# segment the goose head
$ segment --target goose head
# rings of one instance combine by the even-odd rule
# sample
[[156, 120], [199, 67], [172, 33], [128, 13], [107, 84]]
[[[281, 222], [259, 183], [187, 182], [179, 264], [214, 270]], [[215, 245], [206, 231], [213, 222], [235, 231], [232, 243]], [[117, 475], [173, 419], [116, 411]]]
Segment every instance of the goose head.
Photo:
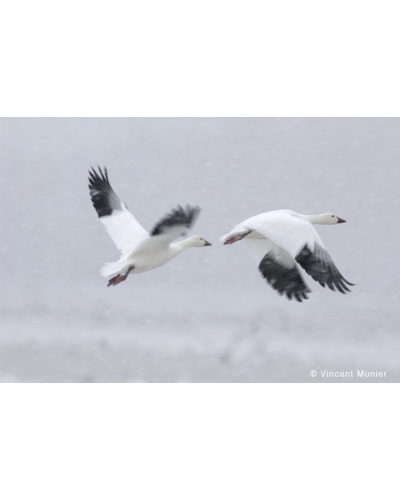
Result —
[[189, 247], [196, 247], [211, 246], [212, 244], [202, 237], [197, 235], [193, 236], [192, 236], [186, 240], [186, 245]]
[[331, 225], [340, 223], [344, 223], [347, 221], [331, 213], [325, 213], [327, 214], [323, 214], [316, 216], [310, 216], [310, 218], [314, 224], [318, 224]]

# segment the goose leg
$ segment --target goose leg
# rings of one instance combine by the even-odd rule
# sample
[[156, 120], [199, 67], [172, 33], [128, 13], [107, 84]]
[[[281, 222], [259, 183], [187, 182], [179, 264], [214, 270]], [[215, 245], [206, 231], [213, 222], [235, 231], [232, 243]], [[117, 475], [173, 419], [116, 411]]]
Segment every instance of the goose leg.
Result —
[[250, 229], [249, 231], [242, 233], [235, 234], [229, 237], [223, 244], [226, 245], [228, 244], [232, 244], [243, 239], [244, 238], [249, 234], [251, 233]]
[[134, 266], [130, 266], [125, 274], [122, 275], [118, 275], [110, 279], [107, 285], [107, 287], [116, 285], [127, 279], [127, 278], [129, 274], [134, 268]]

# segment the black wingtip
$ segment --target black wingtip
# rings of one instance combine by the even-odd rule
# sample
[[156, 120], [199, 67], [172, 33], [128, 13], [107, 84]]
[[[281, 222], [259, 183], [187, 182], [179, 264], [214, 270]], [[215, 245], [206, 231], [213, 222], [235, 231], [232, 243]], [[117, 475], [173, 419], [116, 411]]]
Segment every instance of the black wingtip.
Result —
[[346, 285], [353, 286], [355, 285], [345, 279], [338, 270], [327, 251], [317, 244], [312, 252], [306, 244], [296, 257], [295, 259], [306, 272], [325, 289], [326, 285], [331, 291], [338, 291], [343, 294], [349, 293], [351, 292]]
[[297, 267], [289, 268], [284, 266], [270, 255], [266, 254], [259, 264], [259, 270], [262, 275], [271, 286], [275, 290], [281, 295], [285, 295], [289, 301], [295, 298], [298, 302], [302, 302], [304, 299], [308, 299], [307, 294], [311, 292], [304, 282]]
[[121, 209], [120, 204], [121, 202], [114, 192], [110, 184], [108, 177], [107, 169], [105, 166], [103, 171], [101, 167], [97, 164], [98, 171], [91, 166], [91, 170], [89, 170], [89, 189], [92, 202], [95, 209], [99, 217], [108, 216], [112, 214], [113, 210]]
[[185, 208], [180, 205], [178, 205], [176, 209], [172, 209], [153, 229], [150, 236], [155, 236], [163, 233], [174, 226], [184, 226], [188, 229], [192, 227], [196, 220], [201, 210], [200, 206], [195, 206], [193, 207], [187, 204]]

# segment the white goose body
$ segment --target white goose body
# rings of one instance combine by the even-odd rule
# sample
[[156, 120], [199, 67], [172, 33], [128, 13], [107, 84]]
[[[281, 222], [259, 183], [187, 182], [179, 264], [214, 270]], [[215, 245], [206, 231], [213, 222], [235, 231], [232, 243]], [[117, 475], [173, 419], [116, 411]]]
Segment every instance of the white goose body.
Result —
[[187, 248], [209, 246], [212, 245], [200, 236], [193, 236], [177, 243], [172, 243], [174, 239], [185, 234], [187, 229], [193, 225], [200, 211], [200, 207], [192, 207], [188, 205], [184, 208], [178, 206], [157, 223], [150, 234], [141, 226], [126, 206], [117, 196], [110, 185], [106, 167], [102, 173], [100, 166], [98, 174], [93, 168], [89, 173], [89, 187], [92, 203], [100, 219], [112, 239], [121, 252], [121, 257], [118, 261], [104, 264], [100, 274], [109, 279], [108, 286], [115, 285], [125, 280], [131, 274], [146, 272], [161, 266], [165, 264]]
[[164, 265], [178, 255], [185, 249], [191, 247], [186, 242], [191, 241], [192, 237], [178, 243], [172, 243], [169, 245], [153, 244], [150, 238], [141, 243], [134, 249], [130, 252], [121, 256], [120, 260], [114, 263], [108, 263], [104, 265], [101, 271], [102, 275], [107, 278], [115, 274], [123, 274], [130, 266], [134, 266], [129, 274], [134, 274], [146, 272]]
[[238, 225], [229, 233], [221, 238], [224, 244], [231, 244], [237, 241], [242, 240], [245, 247], [256, 261], [261, 273], [270, 285], [281, 294], [286, 294], [287, 298], [301, 301], [308, 298], [310, 291], [304, 282], [299, 271], [298, 264], [315, 280], [323, 286], [327, 285], [332, 291], [339, 290], [342, 294], [350, 291], [346, 285], [352, 285], [340, 274], [326, 249], [313, 225], [318, 224], [324, 224], [331, 225], [346, 222], [333, 214], [305, 215], [288, 210], [278, 210], [257, 215], [246, 220]]

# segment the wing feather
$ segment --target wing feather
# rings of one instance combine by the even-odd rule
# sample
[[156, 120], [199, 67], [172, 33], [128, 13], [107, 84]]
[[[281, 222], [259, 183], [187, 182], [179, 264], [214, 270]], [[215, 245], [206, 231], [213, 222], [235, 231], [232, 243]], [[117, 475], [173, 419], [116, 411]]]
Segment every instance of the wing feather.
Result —
[[151, 237], [165, 243], [169, 243], [174, 239], [180, 236], [184, 236], [188, 230], [193, 226], [201, 210], [198, 206], [193, 207], [187, 204], [185, 208], [178, 205], [177, 209], [172, 209], [170, 213], [166, 214], [154, 227], [151, 233]]
[[138, 222], [126, 206], [118, 197], [111, 187], [108, 177], [107, 169], [105, 167], [103, 172], [99, 166], [99, 173], [93, 169], [89, 173], [89, 189], [92, 202], [95, 209], [101, 221], [104, 225], [109, 235], [116, 245], [119, 250], [124, 254], [130, 251], [140, 242], [149, 237], [148, 233]]
[[290, 254], [269, 240], [249, 237], [244, 237], [242, 241], [246, 249], [256, 261], [259, 271], [266, 280], [280, 295], [285, 294], [290, 301], [293, 298], [300, 302], [309, 298], [307, 294], [311, 292], [304, 282], [295, 261]]
[[353, 286], [355, 285], [346, 280], [341, 274], [334, 263], [328, 252], [318, 244], [315, 244], [314, 251], [313, 251], [306, 245], [296, 257], [296, 260], [300, 265], [314, 280], [318, 282], [324, 287], [326, 285], [333, 291], [337, 290], [342, 293], [350, 292], [349, 288], [345, 285]]

